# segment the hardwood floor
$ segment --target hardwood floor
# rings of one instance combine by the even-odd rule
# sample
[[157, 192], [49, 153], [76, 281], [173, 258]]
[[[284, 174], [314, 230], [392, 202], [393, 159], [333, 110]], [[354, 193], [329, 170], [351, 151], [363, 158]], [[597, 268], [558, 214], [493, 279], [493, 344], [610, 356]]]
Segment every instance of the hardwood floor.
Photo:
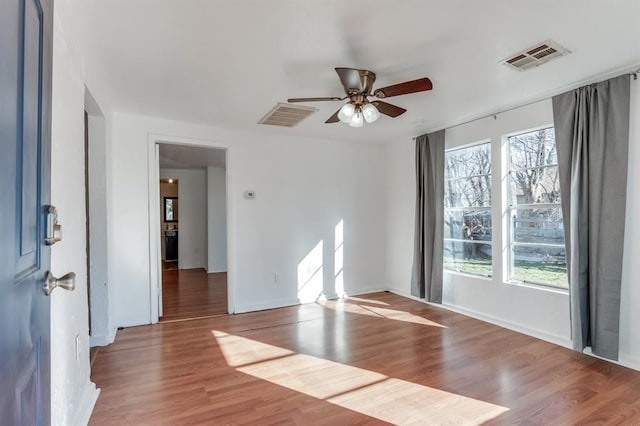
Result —
[[130, 328], [119, 331], [115, 343], [100, 350], [92, 371], [92, 380], [102, 389], [90, 425], [258, 424], [508, 424], [640, 424], [640, 372], [602, 361], [534, 338], [389, 293], [378, 293], [345, 300], [310, 304], [259, 312]]
[[223, 314], [227, 314], [227, 273], [217, 273], [207, 274], [204, 269], [199, 269], [163, 270], [162, 274], [163, 280], [163, 315], [160, 319], [161, 322], [198, 318]]

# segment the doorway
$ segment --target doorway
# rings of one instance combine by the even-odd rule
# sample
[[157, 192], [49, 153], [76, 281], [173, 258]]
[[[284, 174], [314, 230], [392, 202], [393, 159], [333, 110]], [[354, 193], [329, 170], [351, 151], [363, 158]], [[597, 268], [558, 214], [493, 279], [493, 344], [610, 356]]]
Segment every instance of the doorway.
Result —
[[179, 181], [176, 177], [160, 178], [160, 200], [161, 204], [160, 209], [161, 216], [160, 220], [161, 226], [160, 232], [161, 236], [161, 244], [162, 270], [177, 270], [179, 257], [178, 244], [179, 220], [179, 200], [178, 195]]
[[158, 320], [162, 322], [192, 319], [226, 314], [228, 310], [227, 269], [226, 249], [227, 243], [226, 206], [226, 151], [222, 149], [177, 145], [168, 143], [158, 143], [158, 189], [160, 257], [160, 294], [158, 304]]
[[106, 127], [104, 115], [89, 90], [85, 87], [84, 143], [85, 213], [86, 227], [85, 231], [87, 274], [87, 288], [89, 311], [89, 334], [91, 347], [104, 346], [112, 342], [115, 336], [115, 329], [109, 326], [108, 246], [107, 199], [107, 168], [105, 159], [107, 155], [106, 132]]

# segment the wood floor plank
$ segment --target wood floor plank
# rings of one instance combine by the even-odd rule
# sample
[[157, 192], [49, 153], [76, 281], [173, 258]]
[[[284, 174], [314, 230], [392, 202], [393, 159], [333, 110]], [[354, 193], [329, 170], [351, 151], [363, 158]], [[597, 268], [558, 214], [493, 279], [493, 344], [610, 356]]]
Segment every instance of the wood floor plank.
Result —
[[228, 312], [227, 305], [227, 273], [213, 273], [209, 274], [202, 268], [194, 269], [163, 269], [162, 274], [162, 286], [163, 314], [160, 318], [161, 322], [181, 320], [225, 314]]
[[497, 424], [640, 424], [640, 372], [577, 353], [568, 349], [439, 308], [387, 293], [376, 293], [342, 301], [329, 301], [252, 313], [121, 329], [114, 344], [100, 350], [93, 365], [92, 379], [102, 390], [90, 422], [95, 425], [194, 424]]

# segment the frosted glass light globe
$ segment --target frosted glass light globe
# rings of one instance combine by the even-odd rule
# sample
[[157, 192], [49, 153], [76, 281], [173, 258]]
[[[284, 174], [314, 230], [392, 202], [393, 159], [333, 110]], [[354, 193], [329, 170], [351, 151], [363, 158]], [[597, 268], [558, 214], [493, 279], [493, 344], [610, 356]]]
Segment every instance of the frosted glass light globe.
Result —
[[352, 118], [353, 117], [355, 112], [355, 108], [353, 104], [349, 103], [346, 103], [340, 110], [338, 114], [338, 119], [344, 123], [350, 123]]
[[354, 113], [354, 114], [349, 124], [352, 127], [362, 127], [364, 122], [363, 117], [362, 111], [358, 110]]
[[372, 104], [368, 103], [367, 104], [363, 106], [362, 111], [364, 118], [367, 122], [368, 123], [372, 123], [377, 120], [380, 116], [380, 114], [376, 107]]

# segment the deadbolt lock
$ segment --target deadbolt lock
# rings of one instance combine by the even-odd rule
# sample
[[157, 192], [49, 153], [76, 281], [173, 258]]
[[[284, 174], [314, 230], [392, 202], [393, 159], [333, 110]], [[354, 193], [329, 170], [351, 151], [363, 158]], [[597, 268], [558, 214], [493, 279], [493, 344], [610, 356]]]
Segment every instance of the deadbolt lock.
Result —
[[46, 227], [46, 236], [44, 241], [46, 245], [50, 246], [62, 240], [62, 235], [61, 226], [58, 222], [58, 215], [55, 206], [49, 205], [45, 207], [47, 216]]

